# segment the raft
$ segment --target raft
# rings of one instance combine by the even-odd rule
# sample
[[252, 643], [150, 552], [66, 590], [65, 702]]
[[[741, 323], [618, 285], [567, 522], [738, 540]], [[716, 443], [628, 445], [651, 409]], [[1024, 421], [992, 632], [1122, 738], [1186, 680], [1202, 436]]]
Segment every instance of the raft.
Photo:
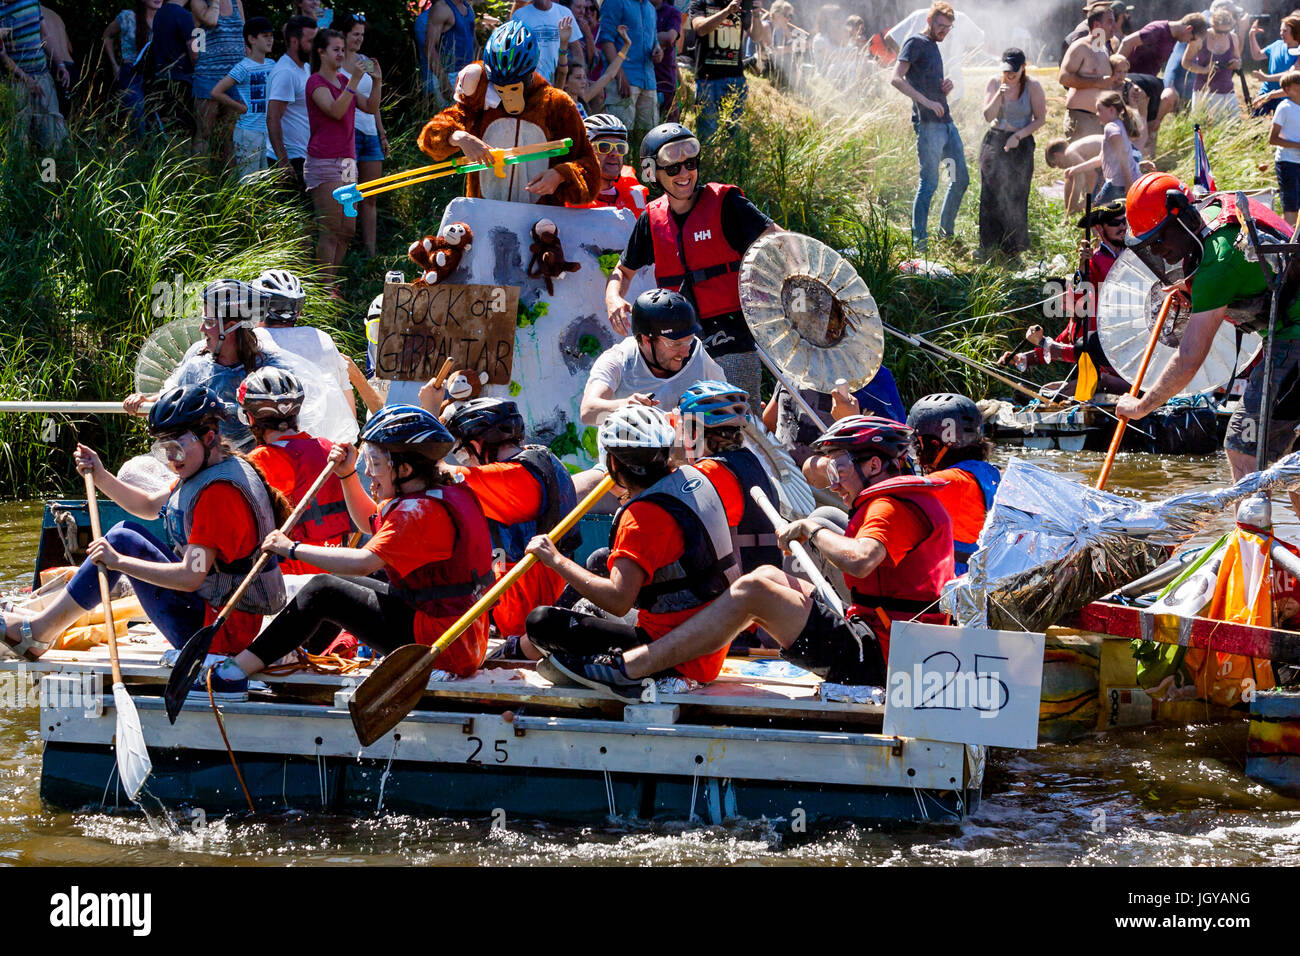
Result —
[[[1032, 404], [1017, 408], [1006, 402], [998, 402], [991, 414], [986, 412], [985, 434], [995, 442], [1042, 450], [1057, 449], [1067, 451], [1107, 451], [1115, 429], [1114, 404], [1110, 402], [1054, 408]], [[1206, 455], [1215, 453], [1221, 445], [1233, 407], [1222, 403], [1176, 401], [1163, 407], [1139, 422], [1131, 422], [1124, 432], [1121, 451], [1183, 455]]]
[[[820, 679], [779, 659], [732, 658], [717, 681], [685, 693], [634, 703], [588, 688], [553, 685], [524, 662], [491, 662], [470, 679], [430, 683], [418, 708], [370, 748], [359, 745], [348, 714], [347, 700], [367, 670], [347, 675], [305, 671], [265, 678], [246, 702], [217, 703], [256, 811], [392, 812], [473, 818], [509, 817], [597, 825], [609, 818], [720, 823], [730, 819], [764, 820], [798, 832], [811, 823], [961, 822], [980, 805], [986, 749], [978, 746], [882, 735], [883, 706], [820, 700]], [[117, 782], [113, 744], [115, 725], [106, 646], [83, 651], [51, 651], [36, 662], [0, 661], [0, 683], [22, 680], [40, 689], [40, 731], [43, 743], [41, 793], [46, 803], [61, 809], [128, 808], [129, 802]], [[160, 694], [171, 671], [159, 662], [166, 643], [151, 625], [136, 623], [120, 644], [123, 674], [135, 701], [154, 767], [147, 791], [171, 810], [201, 808], [206, 814], [248, 809], [209, 702], [189, 700], [173, 726], [168, 724]], [[63, 501], [48, 506], [38, 563], [63, 564], [75, 555], [84, 503]], [[607, 532], [607, 519], [591, 522], [591, 539]], [[106, 524], [118, 518], [104, 502]]]

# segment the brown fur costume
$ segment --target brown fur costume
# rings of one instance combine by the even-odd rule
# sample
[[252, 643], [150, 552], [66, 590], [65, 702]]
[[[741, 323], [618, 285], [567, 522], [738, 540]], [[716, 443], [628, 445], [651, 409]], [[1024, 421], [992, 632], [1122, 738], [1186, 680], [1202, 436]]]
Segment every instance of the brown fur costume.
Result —
[[[600, 185], [599, 165], [581, 117], [568, 95], [552, 86], [538, 73], [533, 74], [525, 99], [525, 109], [517, 116], [512, 116], [499, 106], [485, 110], [484, 105], [489, 85], [482, 62], [478, 61], [466, 68], [457, 89], [457, 102], [438, 113], [424, 127], [418, 139], [419, 148], [437, 162], [461, 153], [449, 140], [454, 131], [463, 130], [481, 139], [491, 123], [500, 119], [518, 119], [536, 124], [552, 140], [570, 137], [574, 144], [568, 155], [549, 157], [549, 166], [561, 174], [563, 181], [551, 196], [539, 197], [539, 204], [558, 206], [587, 203]], [[466, 175], [466, 196], [481, 198], [477, 174]], [[474, 89], [462, 92], [462, 85]]]

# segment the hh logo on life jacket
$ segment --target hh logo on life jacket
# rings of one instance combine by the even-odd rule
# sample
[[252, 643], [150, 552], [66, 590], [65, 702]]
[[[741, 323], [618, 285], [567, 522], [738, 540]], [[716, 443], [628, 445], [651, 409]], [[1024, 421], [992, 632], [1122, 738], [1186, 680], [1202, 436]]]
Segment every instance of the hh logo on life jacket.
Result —
[[702, 242], [712, 238], [712, 234], [711, 229], [702, 231], [703, 232], [698, 231], [694, 233], [693, 238], [694, 242]]

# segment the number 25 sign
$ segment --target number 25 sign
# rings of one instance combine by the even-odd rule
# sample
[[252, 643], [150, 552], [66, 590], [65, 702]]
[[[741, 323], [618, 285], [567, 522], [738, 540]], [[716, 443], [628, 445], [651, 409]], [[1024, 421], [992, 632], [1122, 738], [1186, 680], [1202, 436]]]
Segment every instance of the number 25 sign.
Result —
[[1041, 634], [895, 621], [891, 633], [889, 666], [883, 733], [890, 735], [1021, 749], [1036, 749], [1045, 637]]

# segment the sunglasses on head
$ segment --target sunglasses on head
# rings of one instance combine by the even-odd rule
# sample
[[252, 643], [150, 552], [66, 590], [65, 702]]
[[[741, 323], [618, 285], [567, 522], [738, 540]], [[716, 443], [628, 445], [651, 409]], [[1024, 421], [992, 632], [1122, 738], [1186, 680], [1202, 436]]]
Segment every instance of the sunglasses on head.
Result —
[[592, 143], [594, 150], [599, 154], [606, 155], [604, 154], [616, 153], [620, 156], [625, 156], [629, 150], [627, 142], [606, 140], [599, 140]]
[[362, 12], [358, 12], [353, 14], [352, 15], [352, 20], [359, 23], [366, 23], [366, 15]]
[[694, 171], [698, 170], [699, 163], [698, 158], [692, 157], [681, 162], [673, 163], [669, 165], [658, 167], [660, 171], [671, 177], [676, 175], [681, 171], [683, 167], [690, 171]]

